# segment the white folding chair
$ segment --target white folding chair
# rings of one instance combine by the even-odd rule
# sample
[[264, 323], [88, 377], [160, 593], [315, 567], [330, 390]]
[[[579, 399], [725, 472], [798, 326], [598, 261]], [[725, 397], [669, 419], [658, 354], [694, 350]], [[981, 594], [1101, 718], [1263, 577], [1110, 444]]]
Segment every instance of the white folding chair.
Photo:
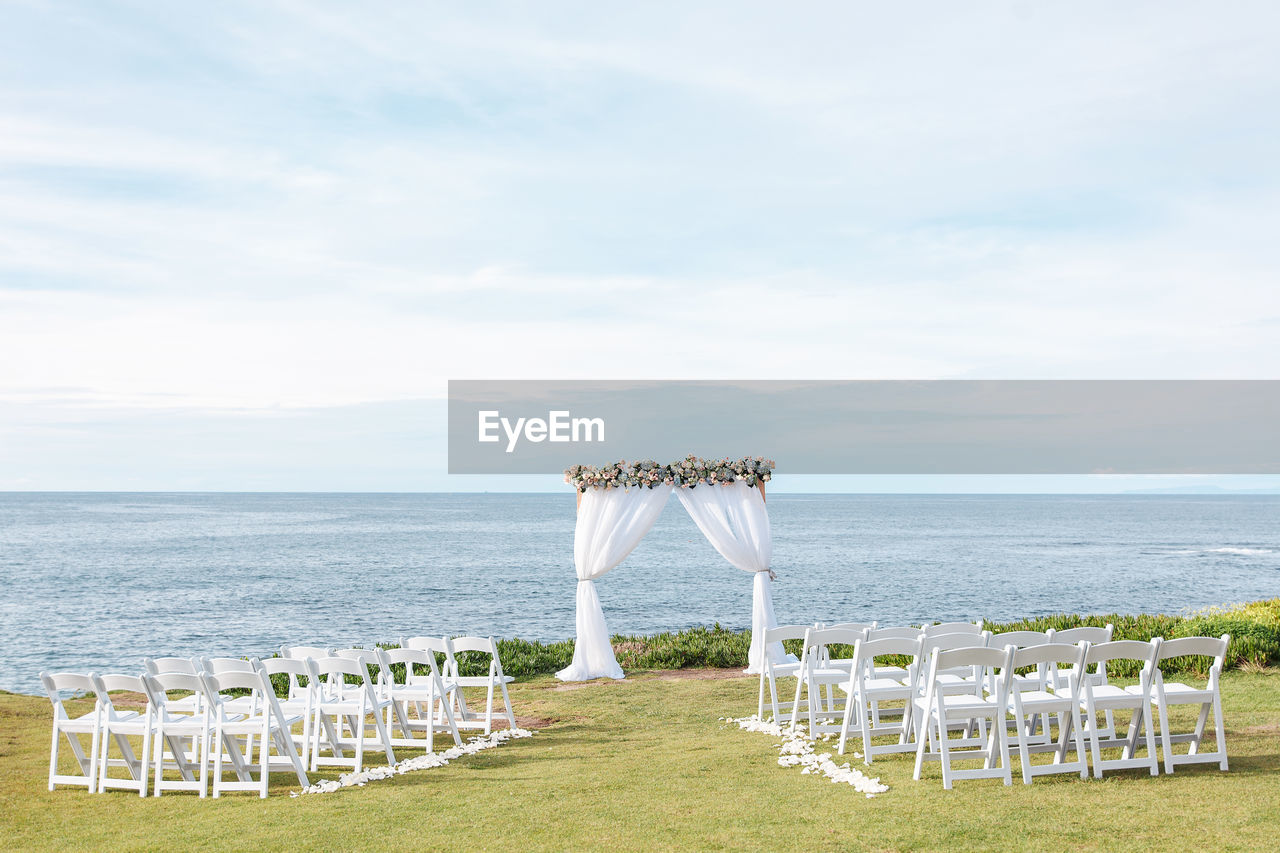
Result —
[[[461, 689], [453, 684], [446, 686], [440, 677], [434, 654], [423, 650], [403, 647], [389, 650], [379, 649], [380, 665], [387, 697], [391, 700], [386, 723], [389, 729], [399, 728], [402, 737], [392, 736], [391, 741], [394, 747], [421, 747], [430, 753], [434, 748], [434, 736], [437, 731], [449, 732], [456, 746], [462, 743], [454, 713], [452, 693]], [[404, 675], [401, 681], [396, 680], [394, 666], [404, 666]], [[413, 734], [417, 731], [425, 732], [425, 738], [418, 738]], [[415, 667], [425, 668], [426, 673], [414, 673]], [[410, 716], [410, 706], [416, 715]]]
[[[186, 700], [192, 692], [203, 694], [203, 681], [199, 675], [170, 671], [144, 675], [142, 680], [152, 712], [153, 748], [152, 764], [154, 776], [152, 786], [153, 796], [159, 797], [164, 790], [197, 791], [202, 799], [206, 796], [210, 723], [207, 702], [202, 702], [200, 711], [192, 713]], [[176, 770], [179, 779], [164, 779], [166, 769]], [[169, 695], [176, 692], [184, 694], [176, 698]]]
[[[877, 627], [868, 632], [867, 641], [872, 642], [885, 639], [900, 639], [916, 641], [924, 635], [920, 628], [905, 626], [890, 626], [888, 627]], [[908, 673], [906, 668], [894, 665], [877, 665], [875, 671], [877, 677], [889, 677], [901, 680], [907, 677]]]
[[[1058, 643], [1077, 644], [1083, 641], [1090, 643], [1091, 647], [1113, 641], [1114, 625], [1108, 622], [1105, 627], [1085, 626], [1062, 630], [1050, 629], [1046, 632], [1050, 642]], [[1081, 681], [1089, 680], [1095, 685], [1107, 685], [1107, 672], [1104, 664], [1098, 664], [1093, 670], [1085, 674]], [[1110, 710], [1104, 710], [1105, 724], [1098, 733], [1104, 739], [1111, 739], [1115, 737], [1114, 713]], [[1059, 671], [1058, 678], [1061, 686], [1065, 686], [1067, 674]], [[1085, 720], [1086, 726], [1095, 726], [1099, 723], [1095, 720]]]
[[[910, 708], [914, 695], [913, 673], [919, 664], [922, 638], [904, 639], [890, 637], [878, 640], [860, 640], [856, 643], [849, 680], [840, 687], [848, 695], [841, 727], [837, 753], [844, 754], [850, 726], [853, 722], [856, 707], [862, 736], [864, 763], [872, 764], [874, 754], [916, 751], [916, 743], [911, 739], [913, 718]], [[906, 671], [909, 675], [906, 681], [877, 675], [876, 658], [900, 655], [913, 659]], [[902, 701], [904, 708], [898, 723], [884, 724], [880, 718], [880, 702]], [[898, 743], [877, 745], [871, 739], [883, 735], [898, 735]]]
[[[1001, 649], [1011, 646], [1021, 649], [1049, 644], [1051, 640], [1048, 632], [1024, 630], [989, 634], [987, 644], [991, 648]], [[1047, 689], [1053, 686], [1047, 679], [1045, 667], [1038, 667], [1033, 674], [1012, 673], [1011, 689], [1028, 690], [1036, 690]]]
[[[1085, 731], [1090, 742], [1094, 776], [1101, 779], [1104, 770], [1147, 768], [1152, 776], [1158, 775], [1158, 756], [1150, 708], [1152, 700], [1152, 686], [1160, 639], [1151, 642], [1129, 641], [1115, 641], [1090, 645], [1085, 661], [1086, 675], [1081, 679], [1082, 699], [1080, 708], [1084, 716]], [[1105, 682], [1106, 665], [1113, 660], [1134, 660], [1142, 663], [1137, 691], [1131, 691]], [[1098, 713], [1105, 713], [1111, 721], [1111, 715], [1118, 711], [1129, 711], [1131, 715], [1127, 735], [1123, 740], [1118, 738], [1113, 722], [1109, 723], [1110, 734], [1097, 725]], [[1139, 738], [1144, 730], [1147, 755], [1144, 759], [1135, 757]], [[1101, 749], [1122, 748], [1121, 758], [1104, 758]], [[1095, 671], [1103, 674], [1101, 684], [1092, 678]], [[1089, 666], [1097, 667], [1093, 673], [1086, 670]]]
[[[869, 622], [853, 622], [829, 624], [821, 623], [817, 626], [824, 629], [842, 629], [863, 632], [873, 631], [877, 625], [876, 621]], [[833, 658], [828, 653], [822, 665], [826, 666], [837, 667], [848, 671], [852, 665], [852, 658]]]
[[[774, 662], [769, 655], [765, 655], [760, 672], [757, 717], [762, 720], [764, 716], [766, 682], [768, 687], [774, 724], [790, 723], [795, 710], [790, 703], [778, 701], [777, 679], [787, 677], [797, 677], [802, 663], [797, 660]], [[774, 643], [792, 640], [803, 640], [810, 626], [788, 625], [765, 630], [765, 648]]]
[[[173, 672], [196, 676], [202, 669], [198, 658], [171, 657], [143, 658], [146, 673], [152, 675]], [[201, 711], [203, 700], [203, 691], [198, 691], [182, 698], [170, 701], [167, 707], [171, 713], [184, 713], [193, 714]]]
[[[363, 768], [363, 758], [370, 719], [390, 766], [394, 766], [396, 761], [383, 715], [391, 704], [391, 699], [377, 696], [368, 665], [363, 657], [352, 658], [335, 656], [313, 660], [318, 679], [312, 742], [313, 749], [311, 766], [330, 765], [350, 767], [357, 773]], [[318, 726], [323, 726], [329, 739], [331, 757], [321, 758]], [[342, 738], [340, 729], [344, 723], [350, 728], [351, 738]], [[350, 746], [354, 752], [354, 758], [346, 758], [343, 753], [343, 746]], [[352, 685], [344, 684], [348, 676], [356, 679]]]
[[[940, 761], [944, 788], [950, 789], [954, 780], [985, 778], [1001, 778], [1006, 786], [1011, 784], [1011, 772], [1007, 746], [1007, 730], [1004, 724], [1009, 691], [1007, 675], [1012, 671], [1012, 651], [975, 646], [935, 650], [930, 657], [928, 672], [922, 680], [924, 692], [912, 700], [918, 725], [916, 758], [913, 778], [919, 781], [925, 759]], [[964, 669], [978, 672], [979, 693], [948, 694], [939, 676], [949, 671]], [[981, 758], [983, 767], [975, 769], [953, 769], [952, 761]], [[966, 733], [955, 741], [949, 736], [952, 728], [964, 728]], [[989, 696], [982, 688], [983, 683], [990, 688]], [[936, 750], [926, 749], [930, 743], [936, 744]], [[976, 738], [969, 734], [976, 725]]]
[[[485, 735], [492, 732], [495, 688], [500, 689], [504, 705], [505, 716], [510, 729], [517, 728], [506, 685], [515, 680], [503, 672], [496, 643], [492, 637], [463, 636], [446, 639], [453, 668], [451, 682], [462, 688], [484, 688], [486, 692], [486, 708], [483, 715], [467, 707], [463, 690], [459, 689], [455, 695], [459, 706], [457, 725], [461, 728], [482, 728]], [[489, 657], [487, 676], [460, 676], [458, 656], [463, 653]]]
[[[312, 660], [333, 656], [333, 649], [329, 647], [305, 646], [282, 646], [279, 654], [281, 658], [296, 660]], [[290, 673], [288, 698], [292, 700], [299, 697], [303, 689], [296, 675]]]
[[[842, 710], [842, 702], [838, 702], [834, 695], [834, 687], [847, 682], [850, 673], [845, 668], [825, 665], [828, 658], [827, 646], [834, 644], [846, 644], [852, 646], [865, 638], [868, 629], [812, 628], [805, 633], [795, 694], [792, 705], [793, 709], [800, 708], [802, 691], [807, 697], [808, 733], [811, 738], [821, 733], [838, 733], [841, 725], [835, 721]], [[789, 731], [795, 732], [798, 714], [793, 712]]]
[[[1013, 717], [1011, 751], [1015, 746], [1019, 753], [1024, 784], [1031, 784], [1035, 776], [1062, 773], [1079, 773], [1081, 779], [1088, 779], [1088, 767], [1082, 728], [1079, 724], [1078, 709], [1081, 697], [1078, 673], [1084, 673], [1088, 644], [1073, 645], [1047, 643], [1019, 648], [1010, 643], [1004, 647], [1012, 653], [1010, 676], [1019, 668], [1036, 667], [1044, 676], [1042, 689], [1014, 688], [1010, 678], [1006, 708]], [[1055, 754], [1051, 764], [1031, 764], [1030, 753], [1053, 750]], [[1056, 671], [1069, 666], [1068, 687], [1054, 691], [1050, 685], [1057, 684]], [[1059, 737], [1055, 745], [1051, 738], [1050, 715], [1058, 715]], [[1034, 734], [1034, 720], [1037, 716], [1043, 721], [1043, 736], [1037, 740]], [[1076, 760], [1068, 762], [1066, 757], [1069, 743], [1074, 745]]]
[[[269, 681], [260, 670], [248, 671], [226, 671], [217, 675], [205, 673], [202, 678], [212, 720], [213, 732], [209, 743], [214, 752], [213, 764], [212, 795], [216, 799], [225, 791], [256, 791], [262, 799], [267, 797], [270, 773], [281, 771], [294, 773], [300, 785], [305, 788], [309, 784], [302, 761], [295, 749], [291, 728], [302, 720], [296, 716], [286, 716], [281, 710]], [[225, 692], [248, 690], [254, 699], [253, 712], [247, 715], [232, 710]], [[236, 740], [238, 736], [257, 738], [259, 757], [256, 763], [259, 775], [257, 781], [252, 778], [253, 755], [241, 753]], [[223, 778], [224, 756], [230, 760], [237, 778], [234, 782]], [[271, 748], [273, 744], [278, 748], [278, 757], [274, 761]]]
[[[102, 793], [111, 788], [120, 788], [137, 791], [140, 797], [146, 797], [151, 741], [151, 709], [149, 703], [142, 713], [117, 709], [110, 692], [127, 691], [145, 696], [146, 690], [141, 677], [115, 674], [100, 675], [94, 674], [92, 679], [97, 696], [101, 723], [97, 792]], [[108, 771], [113, 767], [125, 767], [130, 778], [112, 777]], [[142, 738], [141, 755], [135, 754], [129, 740], [130, 736]], [[114, 739], [120, 755], [118, 759], [110, 758], [111, 744]]]
[[251, 657], [250, 664], [262, 674], [266, 683], [274, 689], [272, 675], [283, 674], [288, 675], [289, 687], [287, 698], [276, 700], [281, 713], [288, 718], [302, 717], [302, 733], [294, 733], [290, 727], [289, 734], [293, 739], [295, 748], [304, 762], [310, 759], [312, 728], [318, 679], [312, 658], [292, 658], [274, 657], [263, 660]]
[[[52, 736], [48, 783], [48, 790], [53, 791], [57, 785], [85, 786], [90, 794], [97, 790], [97, 770], [100, 730], [100, 715], [92, 675], [41, 672], [40, 677], [53, 707]], [[90, 712], [74, 717], [69, 714], [64, 703], [68, 698], [64, 694], [95, 695], [94, 708]], [[67, 739], [76, 762], [81, 772], [77, 775], [59, 773], [60, 735]], [[80, 739], [81, 735], [90, 735], [90, 746], [87, 756]]]
[[[1221, 771], [1229, 770], [1219, 684], [1230, 639], [1227, 633], [1219, 638], [1205, 637], [1188, 637], [1163, 640], [1157, 653], [1157, 663], [1180, 657], [1197, 656], [1213, 658], [1205, 687], [1199, 688], [1180, 682], [1167, 682], [1157, 666], [1153, 676], [1152, 698], [1158, 709], [1160, 732], [1166, 773], [1173, 773], [1176, 765], [1217, 762]], [[1201, 709], [1193, 732], [1174, 734], [1170, 728], [1169, 707], [1178, 705], [1197, 705]], [[1206, 724], [1211, 710], [1214, 718], [1217, 749], [1207, 753], [1200, 751]], [[1190, 743], [1189, 753], [1175, 754], [1172, 746], [1177, 743]]]
[[[228, 673], [251, 673], [256, 671], [249, 659], [220, 657], [198, 657], [200, 672], [217, 676]], [[247, 695], [232, 697], [225, 697], [223, 701], [225, 708], [232, 713], [254, 716], [258, 713], [261, 704], [259, 696], [254, 692]], [[255, 732], [244, 736], [244, 754], [251, 755], [254, 749]]]
[[[919, 675], [928, 674], [933, 656], [940, 651], [963, 648], [986, 647], [990, 635], [986, 632], [957, 632], [930, 635], [925, 633], [921, 639]], [[974, 694], [981, 696], [984, 687], [981, 668], [972, 666], [945, 667], [936, 673], [938, 689], [948, 695]], [[923, 679], [917, 677], [916, 697], [924, 695], [925, 686]]]

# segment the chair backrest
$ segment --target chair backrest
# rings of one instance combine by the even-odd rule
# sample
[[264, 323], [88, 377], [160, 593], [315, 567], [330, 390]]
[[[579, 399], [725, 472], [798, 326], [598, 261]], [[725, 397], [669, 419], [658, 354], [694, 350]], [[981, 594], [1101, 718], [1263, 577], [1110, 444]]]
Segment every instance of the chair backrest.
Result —
[[1154, 664], [1161, 643], [1160, 638], [1147, 642], [1132, 640], [1123, 640], [1094, 644], [1090, 644], [1086, 657], [1086, 665], [1103, 664], [1113, 660], [1132, 660], [1143, 661], [1147, 667]]
[[1050, 642], [1075, 644], [1084, 641], [1094, 645], [1112, 642], [1114, 627], [1110, 622], [1105, 627], [1085, 626], [1061, 630], [1050, 629], [1046, 632], [1050, 638]]
[[177, 691], [203, 696], [204, 688], [202, 678], [196, 674], [172, 671], [149, 673], [141, 678], [148, 700], [157, 712], [167, 713], [167, 706], [170, 701], [169, 693]]
[[1014, 647], [1013, 665], [1015, 669], [1063, 664], [1082, 667], [1088, 648], [1087, 642], [1077, 645], [1061, 643], [1046, 643], [1031, 646], [1019, 647], [1007, 643], [1005, 647]]
[[[227, 671], [217, 674], [205, 672], [201, 676], [204, 687], [204, 693], [212, 708], [221, 716], [226, 714], [225, 700], [222, 694], [227, 691], [249, 690], [252, 697], [251, 714], [266, 713], [279, 724], [283, 724], [284, 717], [274, 691], [266, 674], [259, 668], [254, 667], [249, 671]], [[237, 706], [236, 713], [243, 713], [243, 706]]]
[[976, 634], [969, 632], [960, 633], [959, 632], [933, 635], [925, 635], [922, 641], [921, 652], [925, 655], [930, 655], [939, 650], [980, 647], [987, 646], [990, 635], [986, 632]]
[[148, 674], [176, 672], [194, 675], [198, 673], [199, 667], [196, 659], [179, 657], [160, 657], [156, 658], [144, 658], [144, 666]]
[[939, 649], [932, 659], [930, 666], [931, 676], [949, 669], [975, 667], [993, 671], [998, 670], [1002, 673], [1012, 665], [1012, 652], [1004, 649], [998, 649], [979, 646]]
[[452, 651], [452, 647], [448, 640], [442, 637], [415, 636], [402, 638], [401, 647], [418, 649], [444, 656], [444, 664], [443, 675], [448, 678], [457, 677], [457, 665]]
[[[1168, 639], [1162, 641], [1157, 652], [1157, 663], [1173, 658], [1189, 656], [1200, 656], [1214, 658], [1209, 671], [1209, 687], [1216, 689], [1217, 680], [1223, 668], [1230, 640], [1230, 634], [1224, 634], [1217, 638], [1203, 636]], [[1162, 681], [1162, 677], [1157, 677], [1158, 684]]]
[[378, 655], [377, 649], [350, 647], [351, 648], [333, 649], [330, 656], [363, 661], [368, 664], [377, 665]]
[[770, 643], [791, 640], [803, 640], [806, 632], [813, 626], [803, 625], [786, 625], [774, 627], [770, 629], [766, 629], [764, 643]]
[[983, 633], [983, 627], [981, 623], [965, 622], [944, 622], [935, 624], [924, 624], [921, 629], [929, 637], [945, 634], [960, 633], [979, 634]]
[[812, 628], [807, 631], [804, 641], [804, 655], [809, 656], [812, 651], [824, 650], [827, 646], [835, 644], [843, 644], [853, 646], [858, 642], [865, 639], [867, 631], [865, 628], [860, 629], [844, 628]]
[[882, 639], [907, 639], [916, 640], [921, 636], [922, 632], [921, 628], [909, 627], [886, 627], [882, 628], [875, 628], [868, 633], [868, 641], [874, 641]]
[[496, 644], [492, 637], [461, 636], [449, 638], [449, 642], [455, 655], [460, 652], [470, 651], [493, 655], [497, 654]]
[[216, 658], [202, 657], [201, 666], [204, 672], [217, 675], [228, 672], [253, 672], [254, 668], [248, 659], [218, 657]]
[[423, 666], [429, 669], [428, 676], [435, 677], [439, 675], [434, 653], [421, 649], [401, 647], [390, 649], [379, 649], [381, 670], [386, 672], [389, 681], [394, 682], [394, 674], [393, 665], [401, 663], [404, 667], [404, 675], [402, 683], [408, 683], [416, 675], [413, 671], [413, 666]]
[[[96, 694], [96, 689], [93, 680], [93, 674], [82, 674], [62, 672], [58, 673], [40, 672], [40, 678], [54, 708], [55, 717], [62, 718], [68, 717], [63, 703], [68, 698], [72, 698], [77, 694]], [[73, 695], [63, 697], [64, 693]]]
[[359, 657], [353, 658], [335, 656], [315, 659], [311, 660], [319, 680], [317, 686], [320, 693], [332, 696], [341, 693], [345, 684], [346, 676], [355, 676], [366, 690], [372, 690], [372, 678], [368, 665], [365, 660]]
[[94, 690], [98, 698], [99, 705], [103, 712], [110, 716], [114, 717], [116, 713], [115, 706], [110, 696], [110, 692], [127, 691], [146, 696], [146, 688], [140, 675], [109, 674], [94, 674], [91, 676], [94, 686]]
[[[314, 669], [313, 659], [309, 657], [299, 658], [271, 657], [264, 660], [255, 657], [250, 659], [250, 665], [263, 674], [269, 684], [273, 675], [282, 674], [287, 675], [288, 687], [287, 695], [289, 699], [305, 698], [309, 700], [318, 683], [318, 676]], [[305, 683], [299, 679], [305, 679]]]
[[269, 676], [284, 673], [296, 678], [307, 678], [309, 683], [314, 677], [313, 659], [309, 658], [294, 658], [274, 657], [265, 659], [251, 658], [250, 662], [252, 666]]
[[490, 657], [489, 667], [491, 675], [502, 676], [503, 672], [496, 644], [492, 637], [462, 636], [464, 637], [448, 638], [448, 644], [450, 648], [450, 656], [456, 664], [459, 654], [466, 652], [482, 654]]
[[1229, 634], [1225, 634], [1220, 637], [1213, 637], [1201, 636], [1166, 639], [1162, 641], [1158, 654], [1158, 660], [1162, 661], [1172, 658], [1184, 656], [1203, 656], [1221, 659], [1225, 657], [1230, 638]]
[[860, 641], [854, 656], [859, 660], [872, 661], [877, 658], [891, 655], [900, 656], [918, 657], [921, 649], [921, 643], [919, 638], [886, 637], [881, 639]]
[[282, 646], [280, 653], [281, 657], [288, 658], [318, 658], [331, 657], [334, 650], [330, 647], [299, 645], [297, 646]]
[[842, 629], [849, 629], [861, 631], [866, 630], [874, 630], [878, 622], [872, 621], [870, 622], [856, 622], [836, 623], [823, 625], [824, 628], [831, 629], [839, 628]]
[[1011, 645], [1017, 648], [1023, 648], [1048, 644], [1052, 642], [1047, 632], [1021, 630], [990, 634], [987, 644], [992, 648], [1003, 648]]

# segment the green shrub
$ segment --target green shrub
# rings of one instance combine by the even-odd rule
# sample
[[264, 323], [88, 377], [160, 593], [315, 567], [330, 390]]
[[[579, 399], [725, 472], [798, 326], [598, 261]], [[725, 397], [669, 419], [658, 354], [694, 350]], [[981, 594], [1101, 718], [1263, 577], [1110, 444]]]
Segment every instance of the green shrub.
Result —
[[[1148, 641], [1154, 637], [1219, 636], [1225, 633], [1232, 636], [1226, 661], [1229, 669], [1240, 665], [1265, 666], [1280, 663], [1280, 598], [1205, 610], [1185, 616], [1160, 614], [1052, 615], [1001, 623], [987, 622], [986, 627], [995, 633], [1017, 630], [1062, 630], [1075, 627], [1114, 625], [1114, 638]], [[752, 632], [728, 630], [718, 624], [650, 635], [615, 635], [611, 641], [619, 664], [626, 669], [741, 668], [747, 667]], [[574, 647], [573, 640], [545, 643], [514, 638], [497, 640], [505, 673], [520, 680], [553, 673], [571, 664]], [[457, 657], [461, 676], [486, 675], [488, 656], [465, 652]], [[1210, 662], [1200, 657], [1167, 661], [1161, 668], [1167, 672], [1205, 673]], [[1126, 667], [1118, 660], [1110, 671], [1119, 676], [1136, 676], [1138, 667]], [[273, 685], [281, 696], [287, 691], [287, 677], [273, 676]], [[852, 647], [832, 646], [834, 657], [851, 657]], [[801, 641], [788, 641], [783, 645], [789, 653], [799, 655]], [[392, 665], [397, 681], [403, 677], [402, 664]], [[379, 644], [392, 649], [394, 644]]]

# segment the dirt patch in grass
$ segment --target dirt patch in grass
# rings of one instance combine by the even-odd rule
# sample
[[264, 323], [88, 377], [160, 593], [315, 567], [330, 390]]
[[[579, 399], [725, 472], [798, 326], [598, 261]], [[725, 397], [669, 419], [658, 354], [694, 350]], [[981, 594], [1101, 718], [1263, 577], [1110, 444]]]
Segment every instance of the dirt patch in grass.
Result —
[[[629, 678], [650, 677], [659, 681], [715, 680], [739, 678], [753, 678], [757, 676], [747, 676], [741, 669], [735, 668], [718, 669], [714, 668], [688, 668], [675, 670], [643, 670], [630, 672]], [[562, 683], [549, 689], [556, 691], [578, 690], [594, 686], [627, 686], [630, 681], [626, 679], [619, 681], [611, 679], [596, 679], [591, 681]]]
[[738, 678], [758, 678], [746, 674], [739, 668], [716, 669], [708, 668], [689, 668], [691, 669], [669, 670], [660, 671], [656, 678], [663, 681], [704, 680], [714, 680]]

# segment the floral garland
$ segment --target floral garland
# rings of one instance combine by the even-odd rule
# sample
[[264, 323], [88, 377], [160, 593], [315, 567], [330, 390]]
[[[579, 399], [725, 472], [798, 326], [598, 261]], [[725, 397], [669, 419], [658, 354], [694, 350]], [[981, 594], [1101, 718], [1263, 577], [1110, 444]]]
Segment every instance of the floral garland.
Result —
[[565, 470], [565, 482], [571, 484], [581, 493], [590, 488], [623, 488], [642, 487], [653, 488], [659, 485], [669, 485], [684, 488], [694, 488], [700, 484], [725, 484], [741, 481], [750, 486], [769, 481], [775, 465], [774, 461], [758, 457], [747, 457], [735, 461], [730, 459], [710, 460], [691, 455], [667, 465], [648, 460], [629, 463], [624, 460], [598, 467], [582, 465], [575, 465]]

